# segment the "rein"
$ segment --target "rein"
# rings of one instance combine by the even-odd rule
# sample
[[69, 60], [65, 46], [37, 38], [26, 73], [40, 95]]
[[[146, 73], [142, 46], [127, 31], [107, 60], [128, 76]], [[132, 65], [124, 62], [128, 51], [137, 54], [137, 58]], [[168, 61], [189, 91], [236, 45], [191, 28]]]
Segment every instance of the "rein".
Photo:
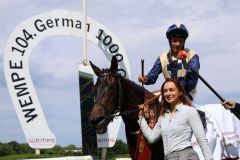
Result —
[[[118, 81], [119, 95], [119, 103], [117, 107], [117, 111], [116, 109], [115, 113], [105, 116], [105, 118], [109, 120], [110, 121], [111, 121], [115, 118], [119, 117], [120, 116], [127, 116], [140, 111], [139, 110], [138, 108], [130, 110], [125, 111], [121, 111], [122, 107], [123, 99], [123, 95], [122, 86], [120, 78], [121, 76], [122, 78], [121, 74], [115, 74], [107, 72], [104, 73], [100, 75], [100, 77], [104, 77], [105, 80], [106, 78], [106, 76], [110, 75], [116, 77]], [[159, 98], [160, 96], [160, 94], [153, 97], [154, 98], [149, 99], [145, 102], [142, 104], [140, 104], [145, 106], [147, 105], [153, 101]], [[101, 87], [102, 89], [103, 85], [103, 83]]]
[[[117, 117], [118, 116], [126, 116], [136, 112], [139, 112], [139, 109], [132, 109], [134, 110], [124, 111], [126, 112], [121, 112], [117, 114], [117, 113], [110, 115], [109, 116]], [[141, 105], [145, 106], [150, 104], [151, 102], [156, 100], [157, 99], [162, 95], [160, 94], [159, 94], [155, 96], [150, 99], [149, 99], [145, 102], [142, 104]]]

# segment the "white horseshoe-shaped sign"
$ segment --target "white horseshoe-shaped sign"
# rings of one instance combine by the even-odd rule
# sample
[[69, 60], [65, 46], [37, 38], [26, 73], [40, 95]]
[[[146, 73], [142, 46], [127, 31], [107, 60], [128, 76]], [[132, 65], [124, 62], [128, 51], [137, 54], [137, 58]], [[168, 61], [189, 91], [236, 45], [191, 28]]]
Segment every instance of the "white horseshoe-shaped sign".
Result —
[[[42, 40], [47, 37], [55, 35], [66, 35], [83, 37], [82, 16], [79, 12], [64, 10], [55, 10], [43, 13], [29, 18], [17, 26], [10, 36], [4, 51], [4, 72], [6, 81], [17, 115], [22, 127], [28, 143], [32, 148], [52, 148], [56, 143], [56, 138], [49, 128], [33, 84], [29, 68], [29, 58], [35, 46]], [[125, 70], [127, 78], [130, 76], [130, 69], [127, 55], [122, 45], [116, 36], [106, 28], [90, 18], [87, 19], [87, 39], [99, 46], [109, 61], [113, 55], [116, 55], [118, 59], [120, 68]]]

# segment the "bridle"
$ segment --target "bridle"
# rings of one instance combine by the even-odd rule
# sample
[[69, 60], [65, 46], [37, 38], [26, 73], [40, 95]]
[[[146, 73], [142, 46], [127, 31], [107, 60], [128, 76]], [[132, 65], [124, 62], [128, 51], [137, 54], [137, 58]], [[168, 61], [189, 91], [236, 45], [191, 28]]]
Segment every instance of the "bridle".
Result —
[[[121, 81], [122, 75], [119, 73], [117, 73], [105, 72], [101, 74], [100, 73], [99, 78], [103, 78], [103, 82], [106, 80], [107, 76], [112, 76], [116, 78], [118, 82], [118, 102], [117, 106], [113, 106], [114, 108], [118, 108], [113, 112], [115, 113], [108, 115], [104, 116], [105, 119], [110, 122], [111, 121], [115, 118], [119, 117], [120, 116], [127, 116], [133, 113], [135, 113], [139, 111], [138, 109], [134, 109], [126, 111], [122, 111], [123, 107], [122, 107], [124, 100], [123, 93], [123, 89]], [[95, 100], [95, 103], [99, 104], [103, 107], [107, 114], [108, 113], [109, 113], [106, 106], [100, 102], [100, 98], [102, 94], [102, 92], [100, 93], [98, 94]], [[101, 83], [100, 86], [99, 85], [101, 91], [103, 90], [104, 84], [104, 83]]]

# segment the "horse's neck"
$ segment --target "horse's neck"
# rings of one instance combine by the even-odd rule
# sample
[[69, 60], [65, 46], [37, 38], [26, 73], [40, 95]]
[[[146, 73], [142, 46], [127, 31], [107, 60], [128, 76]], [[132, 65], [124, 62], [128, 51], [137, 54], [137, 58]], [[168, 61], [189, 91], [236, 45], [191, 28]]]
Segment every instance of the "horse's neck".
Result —
[[137, 106], [143, 103], [144, 101], [145, 93], [145, 89], [142, 87], [141, 87], [134, 83], [126, 79], [122, 79], [122, 83], [124, 98], [124, 103], [126, 108], [124, 109], [131, 109], [139, 107]]
[[122, 118], [125, 124], [126, 130], [126, 132], [133, 133], [139, 130], [139, 126], [137, 122], [138, 118], [138, 105], [143, 104], [144, 102], [145, 96], [145, 92], [147, 92], [144, 88], [126, 79], [122, 78], [121, 81], [123, 91], [123, 99], [122, 110], [120, 111], [124, 112], [128, 111], [130, 112], [135, 110], [137, 112], [134, 112], [126, 116], [122, 116]]

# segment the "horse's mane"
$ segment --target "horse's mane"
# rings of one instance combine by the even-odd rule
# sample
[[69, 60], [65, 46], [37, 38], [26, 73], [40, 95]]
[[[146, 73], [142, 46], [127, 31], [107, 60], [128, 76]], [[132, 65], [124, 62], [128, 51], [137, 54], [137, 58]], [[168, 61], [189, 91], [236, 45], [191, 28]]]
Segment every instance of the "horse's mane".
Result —
[[144, 92], [145, 90], [145, 88], [137, 84], [131, 80], [128, 79], [122, 76], [120, 77], [125, 81], [127, 81], [125, 82], [129, 85], [129, 89], [130, 87], [140, 91], [140, 92]]
[[[121, 79], [125, 81], [129, 86], [130, 87], [131, 87], [141, 92], [144, 92], [145, 90], [145, 88], [137, 84], [131, 80], [122, 76], [121, 74], [117, 72], [116, 74], [120, 77], [121, 77]], [[101, 70], [103, 71], [101, 72], [106, 73], [111, 73], [111, 70], [108, 68], [106, 68]]]
[[[120, 73], [115, 73], [118, 75], [120, 75], [118, 76], [122, 78], [121, 79], [125, 81], [129, 86], [130, 87], [131, 87], [141, 92], [144, 92], [145, 90], [145, 88], [137, 84], [131, 80], [122, 76]], [[103, 74], [104, 73], [108, 73], [111, 72], [110, 69], [102, 69]]]
[[105, 68], [103, 69], [102, 70], [102, 74], [107, 73], [109, 73], [116, 74], [119, 78], [120, 76], [120, 79], [124, 81], [128, 88], [133, 88], [131, 89], [137, 90], [137, 92], [141, 93], [145, 93], [145, 90], [147, 90], [143, 87], [137, 84], [131, 80], [121, 75], [119, 72], [113, 73], [111, 71], [109, 68]]

